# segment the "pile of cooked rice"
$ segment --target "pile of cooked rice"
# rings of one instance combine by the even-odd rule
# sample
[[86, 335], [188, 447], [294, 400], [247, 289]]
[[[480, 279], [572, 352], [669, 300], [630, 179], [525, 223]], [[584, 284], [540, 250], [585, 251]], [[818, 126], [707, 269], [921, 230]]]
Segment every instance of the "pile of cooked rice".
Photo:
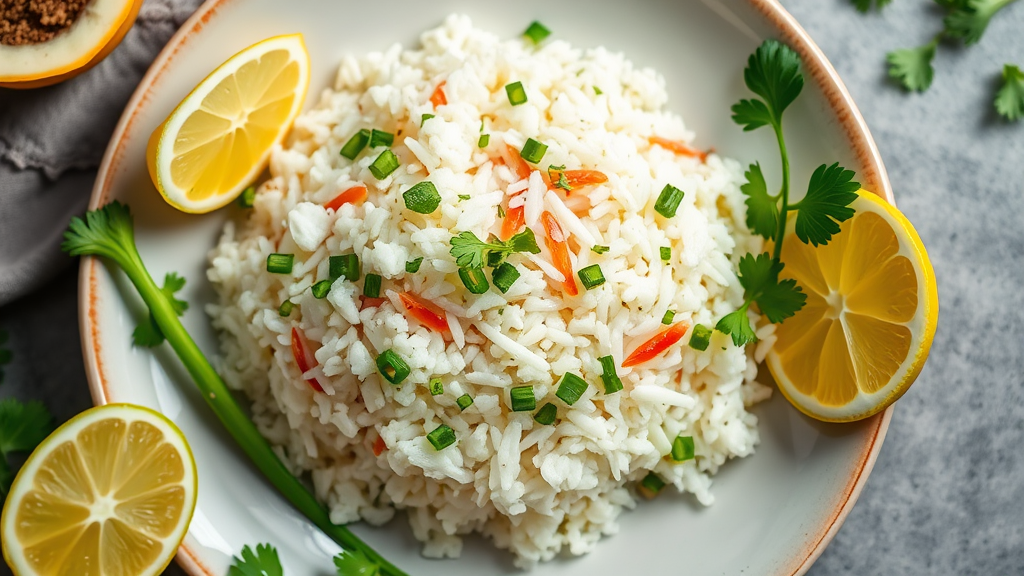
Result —
[[[567, 550], [576, 555], [587, 553], [603, 535], [616, 533], [618, 514], [636, 504], [636, 484], [652, 471], [673, 488], [711, 505], [711, 477], [728, 458], [750, 455], [759, 441], [756, 418], [746, 408], [770, 396], [770, 389], [755, 382], [756, 364], [773, 340], [771, 324], [760, 328], [757, 352], [737, 347], [718, 332], [705, 352], [686, 346], [692, 331], [663, 354], [632, 368], [621, 368], [623, 358], [661, 329], [665, 311], [675, 311], [673, 322], [709, 326], [744, 302], [734, 265], [739, 255], [762, 249], [744, 225], [741, 169], [734, 160], [683, 154], [650, 143], [653, 136], [690, 144], [693, 138], [680, 117], [663, 110], [667, 99], [662, 77], [601, 48], [580, 50], [554, 38], [536, 46], [524, 38], [505, 41], [473, 27], [468, 17], [452, 16], [440, 27], [422, 34], [420, 50], [392, 49], [343, 60], [333, 88], [323, 92], [318, 105], [298, 119], [286, 146], [273, 152], [269, 179], [259, 187], [253, 210], [242, 225], [227, 224], [208, 271], [221, 300], [208, 310], [223, 335], [223, 374], [229, 385], [249, 395], [256, 424], [296, 474], [308, 473], [333, 522], [385, 522], [403, 508], [427, 557], [459, 556], [462, 536], [477, 530], [511, 551], [522, 568]], [[525, 225], [535, 232], [541, 252], [509, 255], [521, 276], [505, 294], [492, 287], [479, 296], [466, 290], [451, 252], [450, 238], [466, 230], [483, 239], [498, 233], [510, 207], [524, 206]], [[569, 297], [551, 255], [540, 217], [552, 212], [568, 237], [574, 271], [599, 263], [606, 283]], [[395, 133], [392, 149], [402, 166], [380, 181], [369, 168], [384, 147], [364, 150], [353, 162], [339, 154], [342, 147], [362, 128]], [[336, 279], [323, 299], [313, 296], [312, 285], [329, 277], [329, 256], [355, 253], [362, 267], [359, 280]], [[548, 185], [547, 167], [603, 171], [608, 182], [567, 191]], [[532, 411], [512, 411], [509, 389], [532, 385], [538, 408], [551, 401], [558, 409], [554, 425], [538, 424]], [[443, 312], [450, 330], [438, 332], [414, 320], [398, 297], [405, 291]], [[407, 209], [402, 193], [427, 178], [441, 195], [441, 207], [426, 216]], [[510, 166], [529, 137], [549, 146], [536, 171], [522, 180]], [[397, 386], [381, 378], [374, 360], [389, 348], [407, 363], [412, 373]], [[667, 183], [686, 192], [675, 216], [667, 219], [654, 210], [655, 200]], [[554, 395], [565, 373], [579, 374], [589, 385], [572, 407]], [[624, 390], [605, 394], [598, 357], [613, 355]], [[329, 210], [323, 205], [359, 183], [368, 187], [368, 199]], [[293, 327], [315, 356], [314, 366], [302, 374], [292, 350]], [[692, 436], [696, 458], [680, 463], [669, 457], [673, 438]], [[291, 274], [269, 274], [266, 260], [272, 252], [296, 255]], [[455, 431], [456, 443], [437, 451], [425, 436], [443, 423]], [[382, 276], [381, 302], [362, 299], [366, 274]], [[513, 107], [504, 86], [519, 80], [528, 102]], [[427, 382], [441, 377], [444, 393], [432, 396]], [[441, 82], [447, 104], [430, 103]], [[474, 402], [462, 412], [455, 400], [465, 394]], [[278, 308], [287, 300], [295, 305], [287, 317]], [[423, 258], [418, 271], [407, 271], [407, 263]], [[663, 246], [672, 247], [668, 262], [659, 257]]]

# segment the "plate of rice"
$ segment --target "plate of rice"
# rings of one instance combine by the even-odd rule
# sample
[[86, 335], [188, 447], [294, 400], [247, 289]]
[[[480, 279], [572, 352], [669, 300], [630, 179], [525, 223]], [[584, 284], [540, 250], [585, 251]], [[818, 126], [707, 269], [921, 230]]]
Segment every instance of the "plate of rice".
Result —
[[[857, 498], [883, 441], [892, 409], [854, 424], [832, 425], [809, 420], [784, 401], [761, 366], [776, 326], [756, 319], [757, 344], [737, 348], [725, 334], [699, 332], [744, 303], [736, 261], [764, 245], [744, 224], [743, 166], [761, 159], [771, 177], [776, 151], [769, 133], [744, 134], [730, 119], [730, 105], [746, 96], [742, 73], [748, 55], [766, 38], [780, 39], [801, 55], [807, 86], [788, 116], [787, 139], [794, 174], [837, 160], [855, 170], [864, 186], [893, 202], [884, 167], [863, 120], [831, 65], [791, 16], [771, 0], [734, 0], [483, 4], [467, 2], [365, 4], [312, 1], [293, 7], [271, 0], [210, 0], [180, 29], [144, 77], [115, 132], [93, 191], [92, 208], [116, 199], [132, 206], [138, 248], [154, 278], [175, 270], [189, 281], [179, 296], [192, 304], [182, 321], [290, 470], [305, 479], [331, 516], [410, 574], [803, 574], [831, 540]], [[85, 357], [96, 403], [131, 402], [158, 409], [176, 422], [193, 445], [199, 476], [199, 502], [177, 560], [192, 576], [224, 574], [244, 545], [273, 544], [288, 575], [330, 573], [337, 546], [276, 493], [233, 444], [168, 349], [133, 349], [130, 334], [145, 309], [123, 277], [92, 258], [82, 261], [81, 307]], [[312, 83], [303, 111], [257, 183], [251, 208], [227, 207], [201, 217], [175, 211], [153, 190], [144, 161], [148, 136], [217, 62], [266, 37], [302, 32], [312, 60]], [[681, 344], [638, 360], [643, 344], [670, 331]], [[538, 42], [522, 33], [535, 20], [552, 33]], [[463, 259], [487, 260], [479, 277], [466, 274]]]

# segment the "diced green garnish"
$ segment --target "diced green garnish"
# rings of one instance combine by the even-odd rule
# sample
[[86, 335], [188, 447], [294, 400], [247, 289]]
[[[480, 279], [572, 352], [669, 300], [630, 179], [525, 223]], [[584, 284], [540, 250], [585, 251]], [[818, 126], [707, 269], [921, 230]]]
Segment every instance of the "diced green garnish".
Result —
[[422, 181], [411, 187], [403, 193], [403, 199], [408, 210], [422, 214], [429, 214], [434, 212], [440, 204], [441, 198], [434, 184], [429, 181]]
[[521, 275], [517, 268], [508, 262], [504, 262], [495, 268], [492, 273], [492, 281], [496, 288], [504, 294], [508, 292], [511, 287], [518, 279]]
[[379, 371], [386, 380], [392, 384], [400, 384], [412, 372], [407, 363], [396, 353], [391, 348], [378, 355], [376, 359], [376, 365]]
[[463, 411], [467, 408], [473, 404], [473, 398], [468, 394], [464, 394], [458, 398], [457, 398], [456, 402], [461, 411]]
[[333, 283], [331, 280], [322, 280], [312, 285], [311, 292], [314, 297], [318, 299], [322, 299], [326, 297], [330, 291]]
[[523, 35], [531, 41], [535, 45], [539, 44], [551, 34], [550, 30], [538, 21], [533, 21], [524, 32]]
[[346, 144], [341, 149], [340, 154], [350, 160], [354, 160], [362, 150], [366, 147], [370, 140], [371, 134], [370, 130], [362, 129], [352, 136]]
[[519, 386], [510, 389], [510, 401], [512, 410], [517, 412], [528, 411], [533, 411], [536, 407], [536, 401], [532, 386]]
[[655, 211], [667, 218], [675, 216], [677, 210], [684, 196], [683, 191], [667, 183], [660, 193], [655, 205]]
[[329, 275], [332, 280], [336, 280], [343, 277], [349, 281], [355, 282], [360, 278], [361, 272], [361, 268], [358, 256], [353, 253], [351, 254], [336, 255], [329, 257]]
[[438, 451], [450, 446], [456, 442], [456, 436], [454, 431], [448, 425], [442, 424], [426, 435], [431, 445]]
[[511, 105], [516, 106], [527, 102], [527, 95], [521, 82], [517, 81], [509, 84], [505, 87], [508, 99]]
[[294, 254], [284, 254], [274, 253], [267, 256], [266, 268], [269, 273], [280, 274], [290, 274], [292, 270], [294, 262]]
[[405, 268], [407, 273], [415, 273], [419, 270], [424, 259], [423, 257], [419, 257], [406, 263]]
[[696, 324], [693, 328], [688, 345], [692, 348], [699, 351], [706, 351], [709, 345], [712, 333], [711, 329], [700, 324]]
[[597, 287], [605, 283], [606, 280], [600, 267], [598, 264], [593, 264], [578, 271], [578, 275], [585, 288], [589, 290]]
[[671, 455], [672, 461], [683, 462], [695, 458], [695, 448], [694, 441], [692, 436], [687, 436], [679, 435], [674, 440], [672, 444]]
[[586, 390], [588, 386], [587, 382], [578, 376], [572, 373], [565, 373], [555, 395], [567, 404], [571, 406], [577, 402]]
[[557, 407], [553, 404], [549, 402], [540, 408], [536, 413], [534, 417], [535, 421], [543, 425], [550, 425], [554, 423], [557, 415]]
[[548, 146], [532, 138], [529, 138], [524, 145], [520, 154], [523, 159], [527, 161], [535, 164], [539, 163], [545, 154]]
[[369, 167], [370, 172], [379, 180], [383, 180], [399, 168], [400, 164], [398, 158], [390, 149], [386, 149], [377, 157]]
[[382, 283], [382, 278], [379, 274], [368, 273], [365, 278], [364, 285], [363, 295], [369, 298], [380, 298], [380, 291]]
[[381, 146], [385, 146], [389, 147], [392, 146], [394, 139], [394, 134], [388, 132], [372, 129], [369, 145], [372, 149]]

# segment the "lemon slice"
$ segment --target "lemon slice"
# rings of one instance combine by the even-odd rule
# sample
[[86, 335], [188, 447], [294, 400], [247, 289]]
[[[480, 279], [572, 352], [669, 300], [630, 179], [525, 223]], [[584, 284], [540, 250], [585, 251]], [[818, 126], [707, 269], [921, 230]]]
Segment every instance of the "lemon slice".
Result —
[[1, 521], [3, 554], [16, 576], [139, 576], [160, 574], [173, 557], [186, 532], [196, 502], [197, 478], [192, 454], [180, 430], [164, 416], [146, 408], [124, 404], [111, 404], [87, 410], [64, 424], [39, 445], [21, 469], [5, 502]]
[[808, 296], [804, 309], [778, 326], [776, 343], [767, 356], [767, 364], [783, 394], [803, 413], [821, 420], [839, 422], [862, 419], [879, 412], [900, 397], [914, 381], [925, 363], [936, 329], [938, 310], [936, 280], [926, 250], [912, 224], [896, 209], [872, 193], [862, 190], [852, 205], [857, 214], [842, 224], [841, 230], [829, 244], [815, 248], [799, 241], [791, 231], [783, 246], [781, 260], [786, 264], [780, 276], [796, 279]]
[[225, 205], [237, 197], [264, 169], [273, 146], [282, 141], [302, 106], [309, 81], [309, 57], [301, 33], [269, 38], [243, 50], [222, 64], [202, 81], [177, 107], [151, 137], [147, 149], [147, 159], [150, 175], [157, 189], [168, 203], [182, 211], [192, 213], [206, 213]]

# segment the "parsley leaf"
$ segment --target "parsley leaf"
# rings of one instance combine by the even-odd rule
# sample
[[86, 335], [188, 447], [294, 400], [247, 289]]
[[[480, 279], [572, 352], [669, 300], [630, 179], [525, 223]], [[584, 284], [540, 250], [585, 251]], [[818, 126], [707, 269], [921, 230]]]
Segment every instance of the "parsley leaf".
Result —
[[756, 302], [762, 313], [773, 323], [779, 323], [794, 315], [806, 304], [807, 296], [797, 284], [794, 279], [786, 279], [764, 286]]
[[44, 405], [38, 401], [23, 403], [14, 398], [0, 399], [0, 496], [6, 497], [7, 492], [15, 476], [6, 458], [13, 452], [28, 452], [34, 450], [39, 443], [46, 438], [52, 429], [52, 417]]
[[801, 201], [790, 207], [798, 210], [795, 227], [796, 236], [805, 243], [809, 243], [815, 246], [827, 244], [835, 233], [840, 231], [840, 223], [852, 217], [856, 211], [848, 206], [858, 197], [857, 192], [860, 188], [860, 183], [853, 180], [855, 173], [834, 163], [830, 166], [820, 165], [811, 176], [807, 194]]
[[747, 208], [746, 221], [747, 226], [755, 233], [760, 235], [769, 240], [773, 239], [777, 233], [779, 212], [777, 198], [770, 196], [767, 191], [767, 186], [762, 172], [759, 163], [751, 164], [745, 175], [748, 181], [741, 186], [741, 190], [747, 197], [746, 204]]
[[[165, 338], [151, 312], [145, 321], [139, 324], [132, 333], [134, 345], [140, 347], [154, 347], [162, 343]], [[186, 280], [174, 272], [166, 274], [161, 292], [166, 298], [177, 315], [182, 316], [188, 308], [187, 302], [175, 298], [175, 293], [179, 291], [185, 286]]]
[[768, 252], [755, 256], [749, 253], [741, 258], [738, 266], [740, 283], [744, 287], [745, 301], [742, 314], [733, 313], [723, 318], [719, 323], [723, 327], [718, 330], [731, 334], [736, 345], [757, 340], [755, 336], [752, 340], [753, 330], [749, 325], [741, 326], [741, 320], [746, 321], [746, 310], [750, 302], [756, 302], [762, 313], [773, 323], [778, 323], [792, 316], [803, 307], [806, 301], [806, 295], [793, 279], [779, 280], [778, 276], [785, 264], [775, 260]]
[[527, 252], [533, 254], [537, 254], [541, 252], [536, 240], [534, 232], [526, 227], [523, 231], [511, 237], [507, 243], [512, 252]]
[[527, 228], [513, 236], [507, 241], [502, 241], [492, 236], [488, 242], [481, 241], [473, 232], [465, 231], [451, 238], [450, 242], [451, 246], [450, 254], [456, 258], [457, 265], [464, 268], [481, 268], [488, 261], [490, 254], [495, 254], [498, 260], [509, 254], [516, 252], [528, 252], [534, 254], [541, 252], [532, 229]]
[[743, 346], [748, 343], [757, 342], [757, 337], [751, 326], [747, 314], [749, 303], [742, 306], [742, 307], [720, 319], [715, 328], [719, 331], [730, 335], [735, 346]]
[[762, 97], [775, 123], [780, 125], [783, 112], [801, 92], [804, 82], [799, 69], [800, 61], [799, 56], [787, 46], [775, 40], [767, 40], [759, 46], [753, 55], [748, 60], [748, 65], [744, 72], [744, 80], [750, 90]]
[[745, 291], [745, 295], [748, 300], [755, 300], [764, 291], [766, 286], [777, 283], [778, 279], [778, 274], [782, 267], [781, 263], [774, 260], [768, 252], [757, 255], [747, 254], [740, 259], [738, 266], [740, 282]]
[[877, 9], [880, 10], [890, 3], [893, 0], [852, 0], [854, 5], [858, 11], [865, 13], [869, 12], [872, 6], [872, 2], [874, 2]]
[[235, 557], [233, 563], [228, 572], [228, 576], [283, 576], [283, 570], [276, 549], [269, 544], [258, 544], [254, 553], [248, 545], [244, 546], [241, 553], [241, 558]]
[[962, 39], [966, 45], [974, 44], [979, 41], [991, 20], [997, 12], [1016, 0], [964, 0], [951, 6], [952, 10], [944, 19], [945, 31], [948, 36]]
[[765, 103], [757, 99], [746, 100], [746, 99], [741, 100], [731, 108], [733, 114], [732, 118], [734, 122], [742, 126], [744, 131], [751, 131], [766, 125], [772, 124], [772, 116]]
[[994, 104], [998, 113], [1009, 121], [1016, 121], [1024, 116], [1024, 74], [1018, 66], [1011, 64], [1005, 64], [1002, 75], [1003, 83], [997, 94]]
[[937, 44], [937, 39], [930, 43], [917, 48], [895, 50], [888, 53], [886, 58], [889, 65], [889, 76], [899, 81], [907, 91], [923, 91], [929, 89], [934, 76], [934, 70], [932, 66], [932, 61], [935, 55]]
[[360, 550], [344, 550], [343, 552], [334, 557], [333, 561], [337, 570], [338, 576], [376, 576], [380, 573], [380, 569], [378, 565], [370, 561], [366, 555]]

